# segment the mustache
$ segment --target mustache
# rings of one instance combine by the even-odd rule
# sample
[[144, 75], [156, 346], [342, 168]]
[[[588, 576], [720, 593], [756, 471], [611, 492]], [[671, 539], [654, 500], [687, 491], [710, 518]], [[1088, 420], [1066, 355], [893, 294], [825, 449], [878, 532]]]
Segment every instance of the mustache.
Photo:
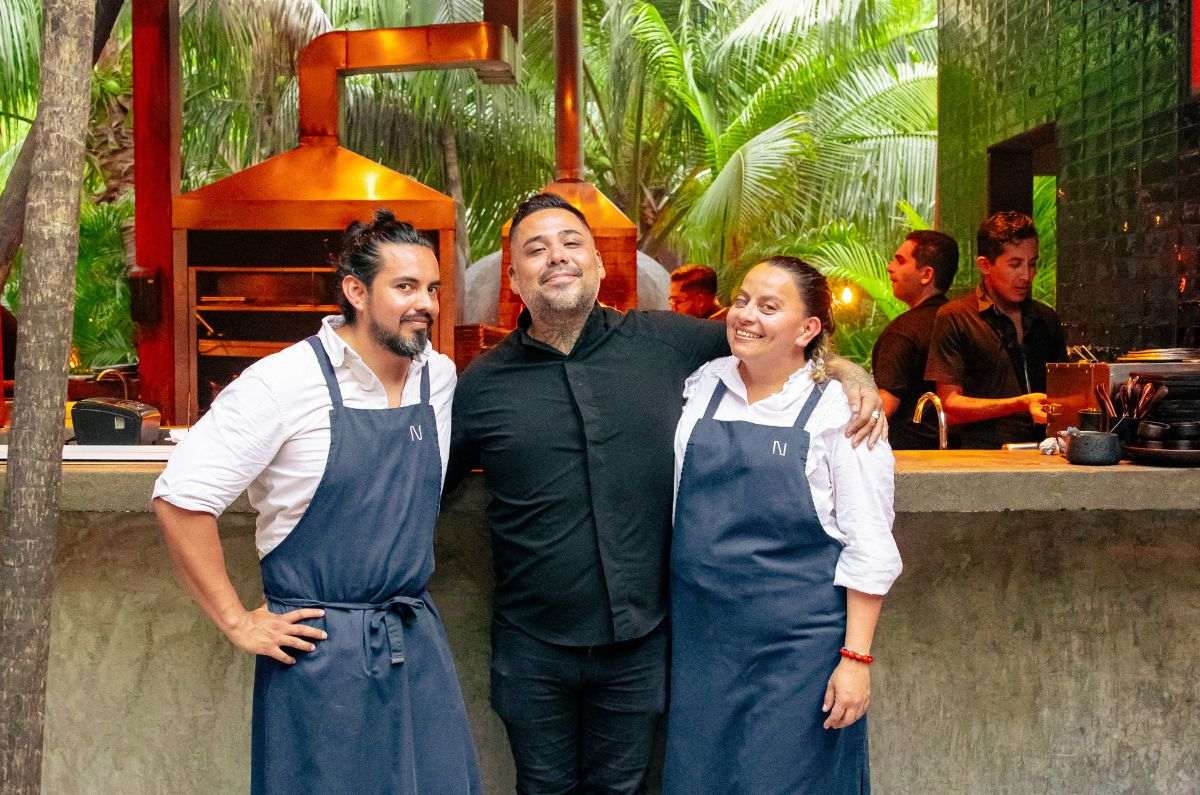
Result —
[[400, 318], [399, 322], [424, 321], [432, 327], [433, 319], [431, 314], [427, 312], [416, 312], [405, 315]]
[[559, 275], [568, 274], [574, 276], [582, 276], [583, 270], [575, 266], [568, 266], [553, 269], [545, 272], [539, 278], [539, 284], [543, 284]]

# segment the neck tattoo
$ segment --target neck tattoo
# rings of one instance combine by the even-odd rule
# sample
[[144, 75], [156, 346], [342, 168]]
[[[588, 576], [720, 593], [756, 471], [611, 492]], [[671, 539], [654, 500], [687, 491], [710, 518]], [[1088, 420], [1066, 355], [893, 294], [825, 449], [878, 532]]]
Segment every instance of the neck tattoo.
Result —
[[582, 332], [583, 324], [557, 325], [543, 323], [531, 325], [529, 329], [530, 336], [539, 341], [556, 349], [565, 354], [571, 351]]

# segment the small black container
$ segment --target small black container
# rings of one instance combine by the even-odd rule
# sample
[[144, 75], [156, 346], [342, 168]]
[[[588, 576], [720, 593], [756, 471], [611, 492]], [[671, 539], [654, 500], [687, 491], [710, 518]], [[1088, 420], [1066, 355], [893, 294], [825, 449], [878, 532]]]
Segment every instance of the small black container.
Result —
[[1092, 431], [1082, 431], [1069, 437], [1066, 455], [1068, 461], [1073, 464], [1092, 465], [1111, 465], [1120, 462], [1122, 452], [1121, 439], [1117, 434]]
[[1138, 423], [1137, 430], [1137, 437], [1141, 440], [1151, 440], [1160, 441], [1166, 438], [1170, 430], [1171, 426], [1165, 423], [1156, 422], [1148, 420], [1143, 420]]
[[1081, 409], [1078, 414], [1078, 430], [1096, 431], [1100, 431], [1103, 420], [1103, 414], [1097, 409]]

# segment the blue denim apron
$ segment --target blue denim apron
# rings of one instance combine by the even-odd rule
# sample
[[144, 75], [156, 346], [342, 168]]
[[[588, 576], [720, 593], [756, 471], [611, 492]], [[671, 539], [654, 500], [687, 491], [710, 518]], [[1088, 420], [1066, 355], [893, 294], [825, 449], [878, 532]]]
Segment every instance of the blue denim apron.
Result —
[[290, 666], [265, 656], [256, 657], [252, 741], [252, 793], [447, 793], [480, 793], [474, 749], [456, 673], [440, 619], [425, 588], [434, 568], [432, 543], [441, 487], [441, 466], [435, 414], [429, 402], [429, 367], [421, 368], [420, 404], [377, 411], [344, 407], [333, 368], [320, 340], [309, 337], [332, 398], [330, 447], [325, 471], [307, 511], [292, 532], [260, 562], [268, 609], [279, 614], [301, 607], [323, 607], [325, 617], [305, 622], [329, 633], [310, 653], [291, 651], [297, 662]]
[[803, 428], [824, 390], [814, 387], [793, 427], [773, 427], [742, 421], [717, 421], [713, 417], [727, 389], [719, 382], [703, 418], [697, 422], [687, 445], [678, 492], [671, 556], [672, 659], [664, 792], [673, 795], [702, 792], [795, 795], [800, 792], [827, 795], [869, 792], [866, 718], [843, 730], [824, 730], [822, 703], [828, 680], [838, 662], [846, 625], [846, 592], [832, 583], [842, 545], [826, 534], [818, 519], [805, 472], [810, 436]]

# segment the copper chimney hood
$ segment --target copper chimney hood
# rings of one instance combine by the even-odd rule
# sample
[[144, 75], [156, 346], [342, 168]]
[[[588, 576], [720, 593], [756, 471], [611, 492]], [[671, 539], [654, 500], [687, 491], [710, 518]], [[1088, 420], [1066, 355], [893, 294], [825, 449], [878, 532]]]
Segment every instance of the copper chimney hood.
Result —
[[[328, 278], [319, 261], [289, 262], [314, 234], [339, 234], [350, 221], [367, 219], [377, 207], [386, 207], [419, 229], [436, 234], [438, 257], [443, 266], [442, 313], [433, 336], [438, 349], [453, 354], [456, 289], [454, 261], [455, 209], [453, 199], [405, 175], [385, 167], [340, 145], [340, 96], [343, 75], [416, 69], [473, 68], [486, 83], [513, 82], [516, 76], [517, 45], [507, 25], [488, 21], [405, 28], [329, 32], [311, 41], [298, 59], [300, 145], [250, 168], [174, 199], [172, 223], [177, 254], [188, 267], [183, 292], [175, 295], [176, 340], [188, 340], [187, 350], [175, 369], [187, 369], [176, 380], [177, 416], [194, 416], [205, 377], [204, 367], [220, 356], [241, 360], [252, 359], [285, 341], [293, 342], [289, 315], [308, 318], [337, 307], [284, 305], [260, 307], [244, 295], [203, 303], [202, 299], [222, 299], [222, 284], [235, 276], [247, 284], [250, 277], [277, 285], [281, 294], [293, 289], [297, 270], [312, 271], [311, 279]], [[200, 339], [195, 317], [241, 318], [257, 308], [257, 327], [244, 322], [236, 333], [207, 329], [210, 338]], [[260, 262], [265, 240], [273, 240], [279, 262]], [[487, 3], [491, 11], [520, 9], [516, 0]], [[217, 262], [203, 245], [218, 240], [224, 258]]]
[[[584, 105], [580, 40], [582, 25], [580, 0], [555, 0], [556, 108], [556, 161], [555, 180], [542, 190], [560, 195], [583, 212], [589, 223], [605, 266], [606, 275], [601, 284], [599, 301], [620, 309], [635, 308], [637, 303], [637, 276], [636, 265], [637, 227], [617, 206], [593, 185], [583, 180], [582, 116]], [[510, 221], [502, 230], [501, 286], [497, 319], [501, 326], [514, 327], [522, 307], [521, 299], [512, 292], [508, 276], [510, 263], [509, 244]]]
[[302, 52], [297, 65], [299, 84], [299, 123], [301, 144], [338, 144], [341, 77], [351, 74], [427, 69], [473, 68], [482, 82], [494, 84], [515, 82], [515, 42], [506, 27], [486, 22], [471, 22], [416, 27], [329, 32], [312, 41]]
[[249, 208], [266, 197], [294, 210], [282, 213], [297, 220], [300, 228], [326, 227], [328, 218], [303, 220], [306, 203], [351, 199], [368, 205], [378, 198], [381, 179], [389, 183], [389, 200], [403, 199], [408, 191], [419, 205], [435, 197], [447, 198], [410, 178], [387, 169], [340, 146], [340, 102], [343, 75], [422, 69], [472, 68], [487, 83], [510, 83], [516, 80], [518, 46], [510, 25], [519, 25], [520, 0], [486, 0], [484, 9], [489, 21], [432, 25], [419, 27], [328, 32], [310, 42], [301, 53], [297, 65], [299, 96], [299, 146], [233, 176], [175, 199], [175, 228], [224, 227], [255, 217], [240, 211], [239, 202]]

